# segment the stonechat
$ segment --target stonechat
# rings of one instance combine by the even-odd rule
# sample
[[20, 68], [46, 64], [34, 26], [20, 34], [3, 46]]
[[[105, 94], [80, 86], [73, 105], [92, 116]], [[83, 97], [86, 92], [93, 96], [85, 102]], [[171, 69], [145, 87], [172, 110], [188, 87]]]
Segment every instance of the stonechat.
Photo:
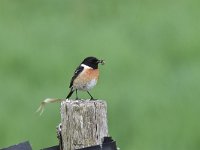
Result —
[[81, 64], [77, 67], [71, 80], [69, 88], [70, 88], [70, 91], [66, 99], [69, 99], [72, 95], [75, 90], [76, 92], [76, 99], [78, 99], [77, 91], [87, 91], [87, 92], [89, 95], [91, 100], [94, 100], [93, 96], [89, 93], [89, 89], [90, 91], [97, 83], [99, 77], [99, 73], [98, 64], [102, 64], [103, 65], [105, 63], [104, 60], [100, 60], [95, 57], [88, 57], [84, 59]]

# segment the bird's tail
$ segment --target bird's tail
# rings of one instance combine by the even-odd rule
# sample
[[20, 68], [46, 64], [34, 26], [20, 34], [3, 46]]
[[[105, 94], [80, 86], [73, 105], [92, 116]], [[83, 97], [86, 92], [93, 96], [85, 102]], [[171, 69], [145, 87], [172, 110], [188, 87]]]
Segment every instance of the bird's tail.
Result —
[[66, 98], [67, 99], [69, 99], [72, 95], [74, 91], [72, 88], [71, 90]]

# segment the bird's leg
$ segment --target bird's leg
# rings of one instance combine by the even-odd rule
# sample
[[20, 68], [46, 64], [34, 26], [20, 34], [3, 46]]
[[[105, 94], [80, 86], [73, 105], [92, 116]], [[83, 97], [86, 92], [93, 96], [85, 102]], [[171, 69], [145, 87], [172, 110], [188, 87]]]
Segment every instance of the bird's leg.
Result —
[[76, 90], [76, 100], [80, 99], [78, 98], [77, 89]]
[[97, 100], [93, 98], [93, 97], [89, 92], [88, 90], [87, 92], [90, 96], [91, 97], [90, 100]]

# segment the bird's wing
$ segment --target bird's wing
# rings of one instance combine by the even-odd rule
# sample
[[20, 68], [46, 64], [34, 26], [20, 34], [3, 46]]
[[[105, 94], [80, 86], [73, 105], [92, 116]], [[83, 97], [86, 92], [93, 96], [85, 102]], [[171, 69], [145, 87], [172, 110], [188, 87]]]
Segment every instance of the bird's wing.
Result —
[[77, 67], [71, 80], [69, 88], [71, 88], [73, 84], [73, 82], [79, 74], [83, 71], [84, 67], [82, 66], [78, 66], [80, 67]]

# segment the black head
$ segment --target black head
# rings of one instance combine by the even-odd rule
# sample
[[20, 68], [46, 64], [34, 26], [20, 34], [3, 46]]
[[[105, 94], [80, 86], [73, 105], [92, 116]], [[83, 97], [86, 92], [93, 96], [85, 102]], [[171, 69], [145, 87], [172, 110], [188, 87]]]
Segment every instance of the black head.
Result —
[[83, 64], [87, 65], [88, 66], [94, 68], [92, 69], [97, 69], [98, 67], [98, 65], [99, 63], [104, 64], [104, 61], [102, 60], [100, 60], [95, 57], [88, 57], [84, 59], [82, 63]]

